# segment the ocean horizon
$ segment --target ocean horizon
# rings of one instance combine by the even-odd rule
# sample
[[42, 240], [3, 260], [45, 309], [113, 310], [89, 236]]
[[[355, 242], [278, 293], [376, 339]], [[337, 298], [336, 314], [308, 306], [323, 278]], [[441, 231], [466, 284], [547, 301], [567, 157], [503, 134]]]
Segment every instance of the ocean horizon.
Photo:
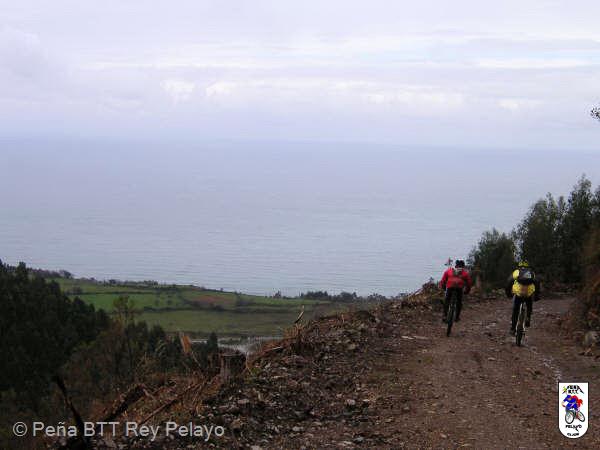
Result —
[[448, 258], [466, 258], [483, 231], [493, 228], [508, 232], [520, 221], [531, 204], [548, 193], [565, 196], [584, 172], [595, 185], [600, 181], [600, 155], [589, 151], [521, 151], [517, 149], [451, 149], [369, 144], [290, 142], [149, 142], [60, 139], [6, 139], [0, 142], [3, 162], [0, 166], [0, 259], [11, 265], [23, 260], [29, 266], [55, 270], [64, 269], [80, 277], [189, 284], [261, 295], [294, 295], [311, 290], [347, 291], [365, 295], [377, 293], [387, 296], [415, 290], [431, 277], [438, 279]]

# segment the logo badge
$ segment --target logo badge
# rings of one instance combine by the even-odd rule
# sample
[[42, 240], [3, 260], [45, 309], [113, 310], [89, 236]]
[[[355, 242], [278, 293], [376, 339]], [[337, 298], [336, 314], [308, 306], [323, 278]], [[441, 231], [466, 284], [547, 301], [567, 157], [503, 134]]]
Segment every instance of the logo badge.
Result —
[[571, 383], [559, 383], [558, 397], [558, 412], [559, 428], [562, 434], [568, 438], [578, 438], [584, 435], [588, 428], [588, 400], [589, 396], [588, 387], [588, 383], [581, 383], [573, 382]]

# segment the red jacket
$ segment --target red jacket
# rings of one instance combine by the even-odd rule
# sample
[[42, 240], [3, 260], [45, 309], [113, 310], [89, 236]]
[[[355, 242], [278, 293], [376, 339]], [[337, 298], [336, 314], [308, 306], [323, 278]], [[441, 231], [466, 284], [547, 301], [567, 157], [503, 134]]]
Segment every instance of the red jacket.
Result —
[[463, 268], [461, 272], [455, 275], [455, 268], [448, 268], [443, 274], [442, 278], [440, 282], [440, 287], [445, 290], [448, 288], [465, 288], [465, 293], [469, 293], [472, 286], [472, 280], [467, 270]]

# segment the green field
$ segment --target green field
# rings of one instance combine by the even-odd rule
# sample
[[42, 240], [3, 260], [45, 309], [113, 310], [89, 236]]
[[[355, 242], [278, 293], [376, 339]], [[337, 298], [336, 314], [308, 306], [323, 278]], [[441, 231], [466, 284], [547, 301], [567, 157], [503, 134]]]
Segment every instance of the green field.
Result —
[[55, 278], [64, 292], [72, 298], [78, 297], [100, 309], [111, 313], [113, 309], [113, 302], [121, 296], [126, 296], [133, 301], [135, 308], [138, 312], [138, 320], [160, 325], [168, 332], [184, 331], [196, 335], [205, 335], [213, 331], [222, 336], [240, 336], [279, 335], [286, 328], [292, 325], [304, 306], [304, 318], [308, 319], [348, 308], [348, 304], [322, 300], [311, 300], [299, 298], [276, 298], [205, 289], [196, 286], [180, 285], [163, 285], [151, 283], [108, 283], [85, 279], [73, 279]]
[[[150, 324], [159, 324], [167, 331], [186, 331], [199, 335], [205, 335], [213, 331], [220, 336], [252, 336], [281, 335], [285, 329], [291, 326], [298, 315], [298, 311], [281, 309], [280, 311], [266, 312], [205, 311], [181, 310], [145, 313], [141, 314], [140, 319]], [[309, 312], [306, 317], [311, 317], [313, 312]]]

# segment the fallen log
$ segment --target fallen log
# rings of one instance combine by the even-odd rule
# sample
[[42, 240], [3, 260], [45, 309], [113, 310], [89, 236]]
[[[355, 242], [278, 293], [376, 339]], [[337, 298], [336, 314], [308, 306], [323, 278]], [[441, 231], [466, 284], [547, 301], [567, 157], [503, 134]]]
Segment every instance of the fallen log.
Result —
[[92, 449], [90, 438], [85, 436], [84, 422], [80, 414], [73, 404], [69, 396], [63, 379], [56, 374], [52, 379], [58, 387], [62, 394], [65, 404], [72, 413], [78, 433], [78, 436], [69, 439], [64, 446], [59, 447], [62, 449], [77, 450]]
[[141, 384], [138, 384], [129, 389], [126, 393], [122, 395], [114, 402], [113, 407], [109, 413], [102, 419], [103, 422], [107, 422], [111, 421], [119, 416], [129, 408], [129, 407], [140, 399], [148, 394], [145, 386]]
[[162, 411], [168, 408], [182, 399], [187, 393], [193, 389], [198, 387], [201, 383], [194, 383], [188, 387], [174, 398], [160, 406], [141, 420], [138, 424], [138, 427], [145, 423], [152, 418]]

